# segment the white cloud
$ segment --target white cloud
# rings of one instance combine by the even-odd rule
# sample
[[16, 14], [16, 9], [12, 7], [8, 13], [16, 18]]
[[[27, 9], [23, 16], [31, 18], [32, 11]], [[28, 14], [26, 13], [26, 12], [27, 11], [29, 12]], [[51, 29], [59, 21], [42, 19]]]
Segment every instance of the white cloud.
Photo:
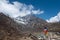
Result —
[[36, 14], [40, 14], [45, 12], [44, 11], [36, 10], [32, 10], [32, 13]]
[[60, 11], [56, 16], [52, 17], [48, 20], [46, 20], [47, 22], [52, 23], [59, 22], [60, 20]]
[[14, 3], [12, 4], [7, 0], [0, 0], [0, 12], [3, 12], [6, 16], [8, 13], [9, 16], [15, 18], [13, 17], [21, 16], [22, 17], [32, 13], [35, 14], [40, 14], [45, 12], [38, 9], [38, 11], [37, 9], [36, 11], [32, 5], [27, 5], [16, 1], [11, 3]]

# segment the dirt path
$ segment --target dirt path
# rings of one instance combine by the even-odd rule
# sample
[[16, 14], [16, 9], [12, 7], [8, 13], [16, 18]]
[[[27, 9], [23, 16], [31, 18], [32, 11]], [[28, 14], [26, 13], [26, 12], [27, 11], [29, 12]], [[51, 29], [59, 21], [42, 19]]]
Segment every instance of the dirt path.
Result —
[[25, 37], [27, 38], [23, 37], [19, 39], [22, 40], [34, 40], [29, 37]]

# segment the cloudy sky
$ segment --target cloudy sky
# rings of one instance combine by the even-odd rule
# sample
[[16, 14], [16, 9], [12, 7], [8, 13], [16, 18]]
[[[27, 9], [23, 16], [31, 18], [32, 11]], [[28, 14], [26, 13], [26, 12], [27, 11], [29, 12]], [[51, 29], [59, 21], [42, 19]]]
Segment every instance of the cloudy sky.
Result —
[[22, 17], [32, 13], [33, 14], [37, 15], [36, 16], [45, 20], [48, 22], [59, 22], [60, 20], [60, 0], [0, 0], [0, 12], [2, 12], [6, 15], [10, 15], [9, 16], [14, 18], [18, 16], [21, 16]]

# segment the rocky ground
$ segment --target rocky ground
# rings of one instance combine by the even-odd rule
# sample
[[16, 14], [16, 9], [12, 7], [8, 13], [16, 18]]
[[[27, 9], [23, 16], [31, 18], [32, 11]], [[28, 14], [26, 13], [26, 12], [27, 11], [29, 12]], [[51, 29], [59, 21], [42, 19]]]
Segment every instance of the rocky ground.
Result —
[[60, 40], [60, 34], [57, 32], [48, 32], [47, 36], [46, 34], [45, 36], [43, 32], [39, 33], [35, 33], [32, 35], [34, 35], [40, 40]]

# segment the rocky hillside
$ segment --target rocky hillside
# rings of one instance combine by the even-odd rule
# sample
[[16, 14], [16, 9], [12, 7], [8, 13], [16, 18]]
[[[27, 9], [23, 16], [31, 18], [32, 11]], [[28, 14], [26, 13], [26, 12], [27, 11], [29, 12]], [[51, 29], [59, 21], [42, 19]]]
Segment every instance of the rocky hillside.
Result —
[[[23, 34], [19, 34], [22, 33], [20, 31], [22, 30], [18, 30], [20, 29], [21, 26], [19, 25], [10, 18], [5, 15], [1, 13], [0, 14], [0, 40], [18, 40], [18, 37], [22, 37], [21, 36]], [[19, 29], [17, 28], [19, 27]], [[19, 35], [20, 35], [20, 36], [19, 36]]]
[[[40, 18], [35, 17], [37, 16], [32, 15], [28, 15], [24, 17], [20, 17], [20, 16], [14, 19], [9, 17], [10, 16], [7, 16], [2, 13], [0, 13], [0, 40], [18, 40], [16, 39], [20, 40], [24, 40], [23, 39], [25, 40], [25, 36], [26, 38], [27, 36], [27, 40], [29, 39], [30, 40], [31, 39], [32, 40], [30, 36], [29, 38], [29, 34], [31, 36], [33, 32], [34, 33], [41, 32], [45, 29], [43, 28], [46, 27], [48, 28], [48, 31], [53, 32], [60, 32], [60, 22], [58, 23], [48, 23], [44, 20]], [[32, 38], [35, 39], [36, 38], [38, 40], [34, 35]], [[23, 25], [23, 23], [24, 23], [24, 24]], [[26, 23], [26, 24], [25, 25], [25, 23]], [[21, 39], [21, 37], [22, 37], [22, 38]]]
[[49, 31], [56, 32], [60, 32], [60, 22], [56, 22], [58, 23], [48, 23], [48, 27]]
[[[26, 21], [28, 24], [25, 25], [21, 23], [18, 23], [15, 21], [13, 19], [3, 14], [3, 13], [0, 13], [0, 40], [20, 40], [21, 39], [21, 37], [24, 37], [25, 36], [26, 37], [26, 36], [29, 36], [31, 32], [37, 32], [37, 31], [40, 32], [42, 29], [44, 24], [45, 25], [45, 23], [47, 22], [34, 16], [28, 16], [28, 18], [27, 18], [27, 16], [24, 18], [24, 17], [21, 18], [26, 19]], [[34, 36], [32, 37], [33, 39], [35, 38], [36, 39]], [[29, 18], [30, 18], [30, 19]], [[29, 20], [28, 19], [29, 19]], [[44, 21], [44, 22], [43, 21]], [[28, 37], [27, 38], [28, 38]], [[30, 39], [30, 38], [29, 39]]]
[[[7, 16], [2, 13], [0, 13], [0, 40], [17, 40], [17, 39], [20, 39], [21, 37], [25, 35], [25, 36], [28, 36], [30, 32], [31, 33], [32, 32], [42, 31], [40, 30], [42, 27], [43, 24], [45, 24], [45, 21], [43, 22], [43, 20], [42, 19], [36, 18], [35, 16], [32, 16], [32, 15], [28, 16], [28, 19], [27, 16], [26, 17], [22, 17], [22, 19], [26, 19], [26, 21], [28, 24], [25, 25], [26, 24], [18, 23], [14, 20], [8, 16]], [[20, 20], [17, 20], [20, 21]], [[29, 19], [30, 18], [30, 19]], [[24, 21], [23, 21], [24, 22]], [[42, 22], [41, 21], [42, 21]], [[41, 28], [40, 28], [41, 27]], [[27, 34], [27, 35], [26, 35]]]

